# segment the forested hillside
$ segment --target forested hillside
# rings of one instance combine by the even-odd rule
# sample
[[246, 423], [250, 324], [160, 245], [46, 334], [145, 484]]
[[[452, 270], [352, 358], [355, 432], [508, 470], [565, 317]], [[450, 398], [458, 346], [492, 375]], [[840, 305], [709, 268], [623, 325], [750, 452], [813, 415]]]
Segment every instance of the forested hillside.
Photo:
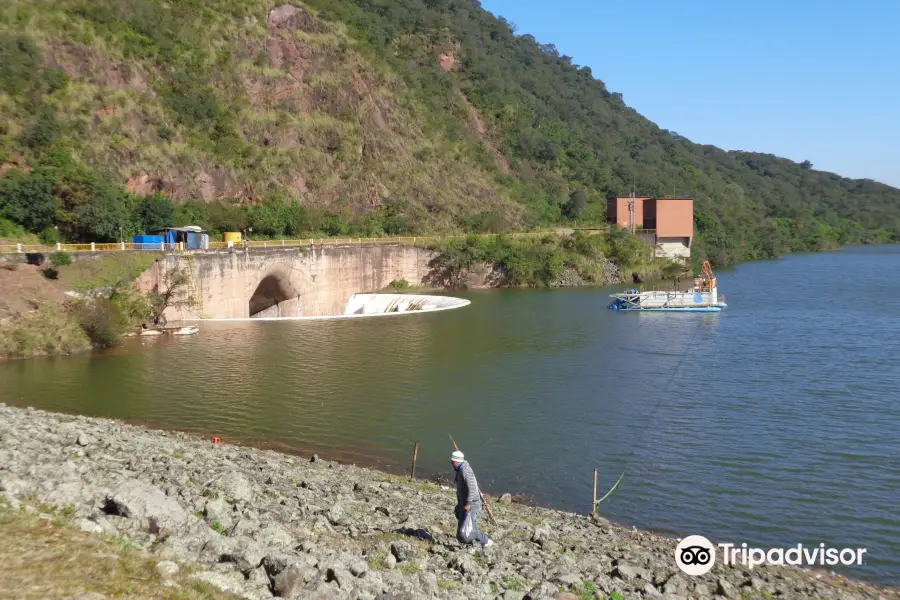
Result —
[[866, 180], [852, 180], [769, 155], [735, 152], [694, 144], [638, 115], [589, 70], [467, 0], [315, 0], [283, 6], [257, 0], [8, 0], [0, 14], [0, 165], [0, 237], [31, 233], [73, 239], [107, 239], [164, 225], [194, 223], [221, 231], [253, 227], [257, 235], [372, 235], [458, 231], [501, 231], [603, 221], [607, 194], [628, 194], [634, 181], [638, 194], [695, 196], [698, 239], [695, 254], [721, 264], [791, 251], [833, 248], [841, 243], [900, 240], [900, 190]]

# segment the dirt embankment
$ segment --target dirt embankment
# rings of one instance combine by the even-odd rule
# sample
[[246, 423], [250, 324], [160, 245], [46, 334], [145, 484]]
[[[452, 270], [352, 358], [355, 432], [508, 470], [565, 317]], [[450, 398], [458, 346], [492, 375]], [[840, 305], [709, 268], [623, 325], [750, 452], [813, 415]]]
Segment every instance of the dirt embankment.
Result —
[[[498, 524], [482, 520], [482, 527], [496, 542], [490, 549], [473, 551], [461, 548], [455, 537], [454, 492], [444, 487], [312, 457], [308, 459], [205, 441], [180, 433], [150, 430], [111, 421], [0, 406], [0, 496], [14, 507], [40, 506], [49, 516], [62, 510], [72, 527], [140, 549], [145, 560], [159, 562], [156, 578], [177, 587], [186, 584], [172, 573], [191, 573], [193, 578], [247, 598], [403, 598], [494, 599], [685, 598], [900, 599], [899, 590], [869, 586], [829, 574], [790, 567], [758, 567], [750, 571], [717, 563], [709, 573], [695, 578], [681, 573], [674, 563], [675, 540], [610, 524], [604, 519], [509, 503], [509, 496], [491, 501]], [[15, 575], [23, 586], [63, 586], [73, 574], [64, 570], [43, 574], [24, 563]], [[65, 588], [74, 592], [105, 594], [107, 581], [100, 577]], [[73, 563], [81, 562], [94, 546], [87, 542], [67, 559]], [[6, 565], [0, 561], [0, 581]]]
[[101, 290], [131, 282], [152, 263], [158, 254], [149, 252], [118, 253], [70, 255], [71, 264], [55, 267], [50, 264], [49, 257], [41, 254], [11, 255], [0, 255], [0, 359], [76, 353], [91, 350], [93, 344], [80, 319], [74, 297], [66, 295], [67, 291]]
[[0, 265], [0, 358], [64, 354], [85, 351], [91, 349], [91, 343], [84, 331], [77, 323], [66, 304], [66, 297], [61, 288], [44, 276], [40, 267], [23, 263], [16, 260], [1, 260]]

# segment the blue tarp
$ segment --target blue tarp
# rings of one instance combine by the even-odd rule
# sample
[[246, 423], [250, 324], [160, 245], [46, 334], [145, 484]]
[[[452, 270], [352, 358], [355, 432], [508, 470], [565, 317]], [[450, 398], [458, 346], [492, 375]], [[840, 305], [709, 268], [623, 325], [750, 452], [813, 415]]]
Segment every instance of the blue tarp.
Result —
[[164, 239], [164, 237], [160, 235], [135, 235], [133, 238], [133, 243], [135, 244], [135, 248], [141, 250], [161, 250]]

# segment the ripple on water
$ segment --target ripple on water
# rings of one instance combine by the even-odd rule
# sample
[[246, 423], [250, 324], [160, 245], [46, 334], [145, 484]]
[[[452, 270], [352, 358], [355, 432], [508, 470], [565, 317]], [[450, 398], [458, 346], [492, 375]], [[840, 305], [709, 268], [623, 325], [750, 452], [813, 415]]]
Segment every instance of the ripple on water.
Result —
[[[900, 524], [896, 508], [900, 493], [900, 405], [895, 398], [900, 385], [900, 302], [900, 249], [872, 248], [747, 264], [718, 275], [730, 307], [718, 315], [621, 314], [606, 310], [608, 290], [516, 291], [466, 294], [473, 304], [458, 310], [406, 318], [341, 321], [204, 324], [196, 337], [133, 346], [136, 351], [112, 353], [98, 361], [80, 357], [0, 365], [0, 401], [135, 420], [351, 460], [374, 463], [399, 471], [408, 467], [413, 442], [420, 442], [417, 472], [448, 471], [449, 433], [470, 457], [481, 482], [493, 492], [523, 492], [541, 503], [586, 512], [595, 467], [605, 492], [626, 469], [621, 485], [601, 507], [613, 520], [679, 535], [702, 534], [715, 539], [764, 546], [825, 543], [869, 549], [866, 565], [848, 574], [900, 584]], [[858, 289], [877, 290], [862, 307], [857, 301]], [[853, 281], [832, 275], [853, 271]]]

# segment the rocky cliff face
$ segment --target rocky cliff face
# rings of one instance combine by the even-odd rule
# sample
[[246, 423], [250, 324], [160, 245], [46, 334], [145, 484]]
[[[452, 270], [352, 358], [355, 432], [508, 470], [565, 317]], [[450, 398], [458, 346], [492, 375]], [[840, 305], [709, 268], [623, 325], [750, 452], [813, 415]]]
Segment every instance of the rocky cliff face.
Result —
[[615, 526], [602, 519], [509, 503], [509, 495], [491, 501], [498, 523], [492, 526], [484, 515], [482, 527], [496, 542], [490, 549], [474, 551], [462, 548], [455, 539], [454, 492], [432, 483], [405, 479], [358, 467], [205, 441], [180, 433], [149, 430], [109, 421], [0, 406], [0, 496], [15, 507], [30, 503], [67, 507], [75, 527], [101, 535], [124, 537], [158, 559], [161, 574], [177, 571], [179, 564], [200, 565], [197, 577], [245, 598], [444, 598], [479, 599], [652, 597], [681, 598], [900, 598], [897, 590], [875, 588], [822, 573], [812, 573], [791, 568], [758, 568], [750, 572], [719, 565], [703, 577], [681, 575], [673, 563], [675, 540]]
[[[69, 151], [75, 159], [139, 195], [162, 193], [176, 200], [233, 200], [257, 202], [276, 193], [309, 206], [364, 214], [390, 198], [401, 202], [409, 219], [438, 228], [455, 227], [463, 216], [490, 211], [512, 225], [523, 211], [495, 181], [493, 164], [479, 164], [483, 134], [466, 130], [467, 109], [464, 97], [444, 115], [429, 114], [414, 91], [376, 56], [367, 56], [338, 24], [318, 18], [300, 2], [278, 5], [256, 0], [238, 3], [215, 0], [200, 7], [149, 0], [117, 0], [88, 6], [77, 0], [46, 4], [15, 2], [17, 19], [0, 18], [0, 59], [10, 66], [0, 69], [0, 170], [53, 163], [48, 149]], [[434, 118], [460, 124], [452, 133]], [[439, 70], [440, 50], [433, 50], [433, 67]], [[38, 130], [35, 141], [22, 134]], [[45, 121], [34, 117], [39, 104]], [[31, 23], [26, 33], [15, 23]]]

